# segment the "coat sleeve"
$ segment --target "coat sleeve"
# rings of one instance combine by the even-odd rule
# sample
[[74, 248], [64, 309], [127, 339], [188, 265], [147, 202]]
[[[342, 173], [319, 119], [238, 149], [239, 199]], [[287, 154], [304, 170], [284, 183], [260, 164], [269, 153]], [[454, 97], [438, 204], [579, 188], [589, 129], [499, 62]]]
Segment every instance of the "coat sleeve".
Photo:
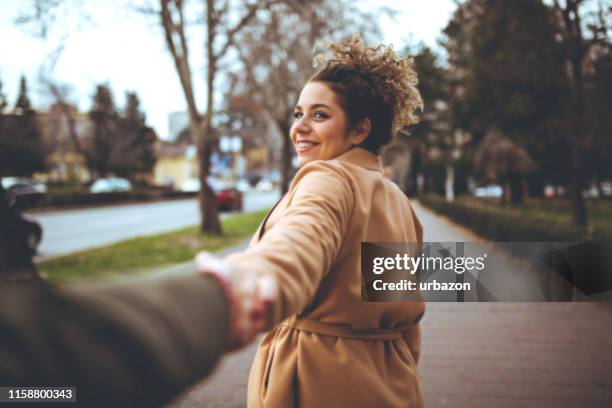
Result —
[[275, 324], [303, 310], [310, 302], [320, 282], [332, 265], [340, 249], [353, 212], [355, 194], [349, 174], [340, 164], [326, 161], [315, 161], [306, 165], [297, 173], [287, 194], [287, 205], [280, 218], [264, 235], [261, 240], [245, 251], [226, 258], [227, 262], [236, 270], [251, 273], [274, 275], [278, 283], [279, 291], [275, 309]]
[[45, 284], [0, 284], [0, 383], [4, 386], [76, 386], [77, 406], [104, 407], [117, 406], [154, 407], [163, 405], [210, 372], [225, 348], [228, 329], [228, 314], [226, 301], [221, 289], [213, 279], [196, 275], [142, 280], [136, 282], [92, 287], [50, 287]]

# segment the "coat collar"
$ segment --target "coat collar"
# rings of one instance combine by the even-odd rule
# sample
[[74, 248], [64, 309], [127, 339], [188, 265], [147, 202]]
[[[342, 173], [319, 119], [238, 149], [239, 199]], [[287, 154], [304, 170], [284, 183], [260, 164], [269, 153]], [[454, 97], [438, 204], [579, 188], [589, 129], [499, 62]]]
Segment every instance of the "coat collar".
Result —
[[371, 170], [377, 171], [383, 173], [382, 165], [379, 157], [373, 153], [369, 151], [359, 147], [354, 147], [334, 158], [337, 160], [362, 167]]

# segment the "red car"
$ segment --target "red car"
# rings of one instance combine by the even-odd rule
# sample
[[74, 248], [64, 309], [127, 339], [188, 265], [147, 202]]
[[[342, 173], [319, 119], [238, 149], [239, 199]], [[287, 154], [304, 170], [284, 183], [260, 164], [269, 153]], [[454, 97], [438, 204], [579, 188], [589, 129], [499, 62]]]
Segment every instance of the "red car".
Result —
[[217, 203], [220, 210], [238, 211], [242, 211], [243, 207], [243, 197], [242, 192], [237, 189], [236, 186], [229, 182], [213, 177], [209, 177], [208, 182], [215, 194]]
[[[243, 193], [230, 183], [213, 177], [208, 177], [208, 183], [214, 192], [216, 197], [216, 200], [220, 210], [242, 211], [243, 207]], [[186, 192], [196, 192], [200, 191], [200, 181], [196, 178], [192, 178], [184, 181], [181, 186], [181, 191]]]
[[243, 199], [242, 194], [239, 190], [234, 187], [226, 187], [217, 189], [213, 188], [215, 192], [217, 203], [221, 210], [242, 211], [243, 207]]

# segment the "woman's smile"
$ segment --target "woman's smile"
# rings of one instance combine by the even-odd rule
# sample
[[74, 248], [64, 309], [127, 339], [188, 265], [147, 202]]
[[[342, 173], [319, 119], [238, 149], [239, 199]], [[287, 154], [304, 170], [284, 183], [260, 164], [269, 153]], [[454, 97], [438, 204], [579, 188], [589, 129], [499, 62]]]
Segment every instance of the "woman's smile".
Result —
[[318, 142], [310, 141], [298, 141], [296, 144], [296, 150], [298, 154], [305, 154], [311, 151], [316, 148], [319, 144]]

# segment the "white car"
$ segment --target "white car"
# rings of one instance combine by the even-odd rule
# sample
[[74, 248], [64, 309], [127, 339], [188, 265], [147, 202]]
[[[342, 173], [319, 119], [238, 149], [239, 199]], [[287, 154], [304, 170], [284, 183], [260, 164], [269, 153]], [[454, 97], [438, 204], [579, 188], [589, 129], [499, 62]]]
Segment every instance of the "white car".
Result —
[[247, 179], [242, 178], [244, 179], [239, 179], [236, 184], [236, 188], [240, 191], [244, 193], [245, 192], [249, 192], [247, 191], [251, 190], [251, 186]]
[[502, 196], [503, 192], [503, 190], [501, 186], [497, 185], [490, 185], [482, 187], [478, 187], [474, 189], [474, 195], [477, 197], [491, 197], [498, 198]]
[[[182, 183], [180, 187], [180, 191], [185, 192], [199, 192], [201, 189], [201, 184], [199, 178], [189, 178]], [[231, 183], [222, 180], [212, 176], [207, 178], [208, 184], [212, 189], [213, 191], [217, 192], [231, 187]]]
[[29, 178], [21, 177], [5, 177], [1, 179], [1, 181], [3, 187], [6, 191], [10, 191], [14, 196], [27, 195], [43, 195], [47, 193], [47, 188], [45, 184], [37, 180]]
[[101, 193], [116, 192], [131, 191], [132, 186], [129, 180], [115, 177], [99, 179], [90, 186], [90, 193]]
[[268, 192], [273, 191], [274, 187], [274, 183], [270, 180], [265, 178], [261, 180], [256, 184], [256, 190], [260, 192]]
[[180, 187], [180, 191], [185, 192], [199, 192], [201, 188], [201, 184], [199, 179], [195, 178], [190, 178], [182, 182]]

